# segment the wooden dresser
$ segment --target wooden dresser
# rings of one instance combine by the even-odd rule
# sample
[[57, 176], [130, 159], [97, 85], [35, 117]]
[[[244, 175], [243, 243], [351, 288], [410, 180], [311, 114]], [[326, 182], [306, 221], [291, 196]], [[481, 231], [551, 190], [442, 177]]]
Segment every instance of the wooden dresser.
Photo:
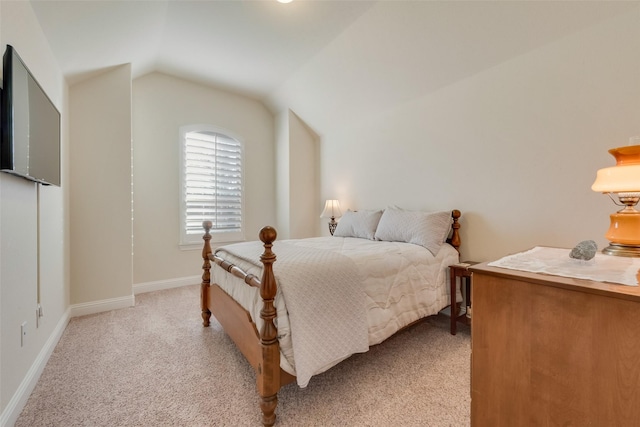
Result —
[[594, 427], [640, 426], [640, 288], [495, 268], [483, 263], [470, 268], [473, 275], [472, 305], [473, 309], [471, 379], [471, 427], [558, 426]]

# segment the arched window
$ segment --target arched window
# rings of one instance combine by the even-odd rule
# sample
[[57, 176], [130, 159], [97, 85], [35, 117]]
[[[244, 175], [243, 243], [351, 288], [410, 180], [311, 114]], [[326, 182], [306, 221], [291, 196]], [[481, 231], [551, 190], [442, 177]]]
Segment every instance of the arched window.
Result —
[[181, 149], [181, 245], [201, 244], [203, 232], [202, 222], [206, 220], [211, 221], [213, 225], [211, 231], [213, 242], [228, 242], [244, 240], [243, 213], [243, 145], [240, 139], [229, 132], [209, 125], [192, 125], [180, 127]]

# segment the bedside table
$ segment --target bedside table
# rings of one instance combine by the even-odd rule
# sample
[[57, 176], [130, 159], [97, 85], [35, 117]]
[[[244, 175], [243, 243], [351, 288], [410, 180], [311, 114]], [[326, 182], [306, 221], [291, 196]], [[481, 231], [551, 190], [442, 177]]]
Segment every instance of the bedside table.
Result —
[[450, 272], [450, 278], [451, 312], [451, 322], [450, 331], [452, 335], [455, 335], [457, 331], [457, 322], [460, 321], [468, 322], [467, 320], [466, 313], [462, 315], [459, 315], [460, 310], [456, 300], [456, 295], [458, 287], [458, 277], [460, 280], [460, 286], [464, 283], [466, 292], [462, 292], [462, 286], [460, 289], [463, 294], [463, 302], [466, 307], [471, 307], [471, 301], [470, 297], [471, 293], [471, 273], [469, 270], [470, 267], [479, 263], [474, 261], [464, 261], [459, 263], [449, 266]]

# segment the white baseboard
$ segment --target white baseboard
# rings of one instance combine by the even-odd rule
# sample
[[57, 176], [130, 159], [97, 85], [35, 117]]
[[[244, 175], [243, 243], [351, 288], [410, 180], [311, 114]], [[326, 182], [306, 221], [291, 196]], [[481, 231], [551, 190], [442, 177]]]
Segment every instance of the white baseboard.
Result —
[[70, 317], [75, 317], [98, 313], [112, 310], [131, 307], [135, 305], [135, 298], [133, 294], [129, 296], [109, 299], [85, 303], [71, 305], [70, 310]]
[[135, 305], [135, 295], [142, 293], [198, 284], [201, 283], [202, 277], [197, 275], [186, 277], [141, 283], [133, 285], [133, 294], [129, 296], [72, 305], [71, 308], [71, 317], [76, 317], [90, 314], [94, 314], [111, 310], [131, 307]]
[[133, 285], [133, 289], [134, 295], [142, 293], [155, 291], [174, 288], [198, 284], [202, 283], [202, 277], [198, 275], [196, 276], [191, 276], [179, 278], [162, 280], [158, 281], [146, 282]]
[[17, 420], [40, 377], [52, 353], [60, 339], [70, 319], [70, 309], [68, 309], [58, 323], [20, 384], [18, 388], [0, 416], [0, 427], [13, 426]]

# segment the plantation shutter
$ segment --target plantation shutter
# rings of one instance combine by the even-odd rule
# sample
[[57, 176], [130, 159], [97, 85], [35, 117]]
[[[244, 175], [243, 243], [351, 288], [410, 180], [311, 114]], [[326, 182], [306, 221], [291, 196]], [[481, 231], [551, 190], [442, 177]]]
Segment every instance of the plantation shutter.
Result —
[[185, 178], [183, 191], [185, 207], [184, 226], [187, 235], [203, 235], [202, 222], [206, 220], [211, 221], [213, 225], [211, 231], [214, 236], [218, 233], [232, 233], [237, 236], [229, 240], [235, 240], [242, 235], [242, 207], [243, 203], [242, 190], [242, 147], [240, 142], [223, 134], [205, 131], [186, 132], [183, 157], [184, 163]]

